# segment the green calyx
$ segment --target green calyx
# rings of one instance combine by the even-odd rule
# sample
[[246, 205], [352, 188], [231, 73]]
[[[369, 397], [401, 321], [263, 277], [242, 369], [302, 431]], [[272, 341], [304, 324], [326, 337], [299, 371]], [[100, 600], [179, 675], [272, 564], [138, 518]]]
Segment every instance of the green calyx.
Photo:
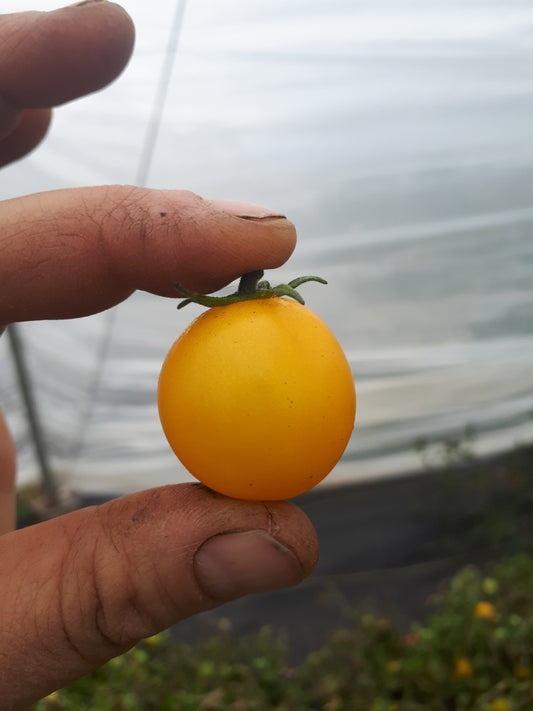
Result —
[[234, 293], [227, 296], [218, 296], [206, 295], [190, 291], [178, 283], [174, 283], [174, 287], [185, 297], [178, 305], [178, 310], [190, 303], [196, 303], [208, 307], [225, 306], [242, 301], [273, 298], [286, 296], [294, 299], [304, 306], [305, 301], [297, 289], [301, 284], [312, 281], [327, 285], [326, 280], [316, 276], [305, 276], [294, 279], [287, 284], [282, 284], [272, 287], [268, 281], [262, 279], [264, 270], [257, 270], [243, 275], [240, 280], [238, 290]]

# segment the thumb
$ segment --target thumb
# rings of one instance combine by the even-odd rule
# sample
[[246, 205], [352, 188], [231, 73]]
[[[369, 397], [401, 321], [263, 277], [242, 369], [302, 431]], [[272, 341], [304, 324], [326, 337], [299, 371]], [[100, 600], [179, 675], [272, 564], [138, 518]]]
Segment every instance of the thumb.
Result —
[[247, 502], [225, 498], [197, 484], [162, 487], [122, 498], [97, 507], [83, 509], [33, 527], [5, 535], [0, 541], [1, 596], [0, 623], [0, 694], [4, 711], [20, 709], [127, 650], [143, 637], [150, 636], [187, 617], [243, 595], [297, 584], [313, 570], [318, 558], [318, 546], [314, 529], [305, 515], [290, 502]]

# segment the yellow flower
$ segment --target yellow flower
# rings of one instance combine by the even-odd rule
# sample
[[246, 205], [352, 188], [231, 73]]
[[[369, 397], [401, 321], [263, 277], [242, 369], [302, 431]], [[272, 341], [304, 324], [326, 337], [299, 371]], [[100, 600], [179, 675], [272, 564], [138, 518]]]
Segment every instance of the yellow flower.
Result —
[[400, 664], [398, 660], [389, 660], [386, 665], [386, 669], [387, 673], [393, 674], [398, 672], [400, 668]]
[[479, 618], [490, 619], [494, 618], [495, 614], [495, 609], [493, 605], [489, 602], [485, 601], [479, 601], [476, 606], [474, 612], [475, 616]]
[[471, 663], [466, 657], [460, 657], [455, 660], [454, 667], [454, 676], [457, 678], [466, 678], [472, 676], [473, 672], [473, 668]]
[[492, 702], [491, 707], [491, 711], [512, 711], [512, 707], [509, 701], [503, 697], [496, 697]]
[[162, 633], [158, 633], [154, 635], [146, 638], [145, 637], [144, 641], [147, 645], [154, 646], [156, 646], [160, 644], [163, 636]]

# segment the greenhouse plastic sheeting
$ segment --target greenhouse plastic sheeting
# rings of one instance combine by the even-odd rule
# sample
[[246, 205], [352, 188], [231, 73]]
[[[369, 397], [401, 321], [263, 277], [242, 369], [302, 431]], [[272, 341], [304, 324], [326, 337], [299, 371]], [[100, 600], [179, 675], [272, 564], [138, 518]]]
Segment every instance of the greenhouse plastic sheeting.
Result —
[[[294, 256], [272, 281], [315, 271], [328, 280], [328, 287], [311, 284], [302, 287], [308, 305], [327, 321], [349, 356], [358, 391], [357, 425], [345, 455], [328, 484], [399, 473], [418, 464], [414, 441], [455, 435], [468, 426], [476, 428], [480, 452], [506, 447], [533, 435], [533, 13], [530, 1], [434, 0], [287, 1], [265, 2], [190, 0], [185, 7], [176, 51], [171, 58], [164, 52], [176, 3], [123, 2], [137, 24], [136, 53], [122, 77], [104, 91], [57, 110], [54, 125], [45, 143], [33, 155], [0, 173], [0, 193], [4, 197], [69, 186], [138, 182], [140, 159], [163, 65], [171, 59], [173, 70], [146, 181], [148, 187], [187, 188], [204, 196], [248, 200], [280, 209], [295, 222], [300, 240]], [[139, 292], [115, 310], [80, 320], [23, 324], [21, 329], [54, 470], [68, 486], [81, 490], [120, 492], [189, 478], [167, 446], [158, 421], [155, 397], [159, 368], [169, 345], [200, 310], [196, 305], [177, 313], [175, 302]], [[37, 469], [5, 336], [0, 342], [0, 398], [20, 449], [20, 482], [36, 478]], [[36, 0], [27, 9], [47, 9], [54, 5]]]

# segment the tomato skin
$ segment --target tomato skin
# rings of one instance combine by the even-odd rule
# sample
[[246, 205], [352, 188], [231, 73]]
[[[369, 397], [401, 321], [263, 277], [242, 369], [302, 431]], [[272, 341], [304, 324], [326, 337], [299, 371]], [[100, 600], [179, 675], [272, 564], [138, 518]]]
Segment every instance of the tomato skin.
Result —
[[350, 367], [336, 338], [322, 320], [306, 307], [291, 299], [276, 297], [239, 302], [228, 306], [218, 306], [205, 312], [190, 325], [172, 346], [162, 366], [158, 388], [158, 406], [163, 429], [172, 449], [189, 472], [208, 487], [230, 497], [254, 500], [280, 500], [296, 496], [318, 484], [333, 468], [342, 455], [353, 430], [356, 402], [354, 382]]

